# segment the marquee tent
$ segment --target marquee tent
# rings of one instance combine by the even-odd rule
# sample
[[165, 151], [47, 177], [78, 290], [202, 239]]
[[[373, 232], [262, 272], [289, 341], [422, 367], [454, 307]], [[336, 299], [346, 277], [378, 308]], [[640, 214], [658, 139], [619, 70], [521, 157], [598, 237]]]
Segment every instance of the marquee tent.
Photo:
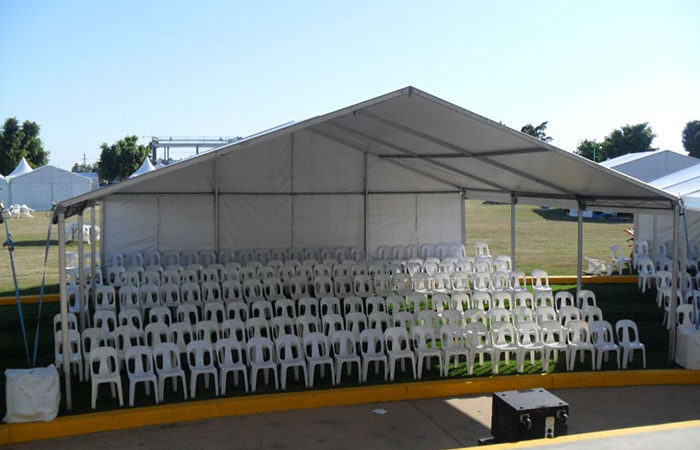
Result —
[[5, 207], [9, 207], [10, 203], [9, 202], [9, 183], [7, 178], [1, 175], [0, 176], [0, 202], [2, 202]]
[[[343, 246], [360, 246], [372, 256], [379, 245], [452, 242], [466, 242], [464, 201], [468, 197], [511, 203], [513, 212], [516, 203], [625, 211], [651, 211], [669, 214], [679, 209], [677, 197], [411, 87], [406, 88], [323, 115], [268, 130], [152, 172], [60, 202], [54, 217], [59, 224], [59, 255], [63, 255], [63, 232], [65, 218], [79, 213], [99, 201], [102, 206], [102, 255], [111, 251], [213, 249]], [[511, 257], [515, 256], [515, 214], [511, 218]], [[581, 269], [582, 218], [579, 214], [579, 284]], [[65, 283], [61, 283], [62, 312], [66, 308]], [[60, 260], [61, 271], [65, 270], [65, 261]]]
[[156, 169], [153, 165], [148, 157], [146, 157], [143, 162], [141, 166], [133, 173], [128, 177], [131, 178], [156, 170]]
[[46, 165], [33, 170], [25, 171], [18, 175], [10, 176], [8, 202], [12, 204], [25, 204], [35, 210], [50, 210], [53, 204], [61, 201], [90, 191], [92, 187], [92, 181], [88, 178], [50, 165]]
[[19, 162], [15, 169], [6, 177], [11, 178], [21, 175], [32, 172], [33, 169], [31, 167], [25, 158], [23, 156]]
[[651, 182], [667, 175], [669, 175], [692, 166], [700, 164], [700, 159], [684, 155], [668, 150], [655, 151], [631, 153], [607, 160], [600, 163], [601, 165], [618, 171], [645, 182]]

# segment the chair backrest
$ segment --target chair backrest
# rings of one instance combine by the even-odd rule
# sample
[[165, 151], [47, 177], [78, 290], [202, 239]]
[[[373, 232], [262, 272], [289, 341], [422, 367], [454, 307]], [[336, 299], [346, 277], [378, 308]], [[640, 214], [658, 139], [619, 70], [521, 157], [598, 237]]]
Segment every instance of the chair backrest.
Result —
[[343, 319], [339, 314], [328, 314], [321, 317], [323, 333], [330, 336], [339, 331], [344, 331], [345, 327]]
[[639, 334], [638, 329], [636, 323], [631, 320], [625, 319], [621, 320], [618, 320], [615, 325], [615, 329], [618, 342], [622, 345], [633, 343], [639, 343]]
[[212, 343], [208, 340], [194, 340], [188, 344], [186, 349], [188, 366], [192, 369], [199, 369], [212, 368], [214, 365], [215, 357]]
[[551, 291], [536, 291], [534, 295], [534, 307], [535, 309], [539, 308], [543, 306], [550, 306], [555, 307], [553, 295]]
[[567, 331], [559, 322], [555, 321], [545, 321], [540, 323], [541, 335], [542, 342], [545, 344], [556, 344], [554, 343], [566, 344], [567, 340]]
[[[316, 298], [310, 297], [301, 297], [297, 302], [297, 316], [308, 315], [319, 316], [319, 302]], [[338, 302], [338, 313], [340, 313], [339, 300]]]
[[452, 293], [449, 304], [449, 309], [455, 309], [453, 310], [463, 311], [470, 308], [471, 304], [471, 301], [468, 293]]
[[134, 346], [125, 350], [124, 355], [125, 364], [128, 376], [142, 376], [150, 374], [153, 374], [153, 357], [151, 349], [146, 346]]
[[345, 329], [359, 337], [359, 333], [368, 327], [367, 318], [364, 313], [360, 312], [350, 312], [345, 315]]
[[534, 297], [532, 293], [528, 291], [524, 290], [522, 291], [518, 291], [514, 293], [513, 298], [514, 307], [522, 306], [532, 309], [534, 308]]
[[114, 287], [107, 285], [98, 285], [95, 290], [95, 310], [105, 309], [109, 309], [114, 310], [116, 307], [116, 300]]
[[245, 323], [239, 319], [229, 319], [222, 322], [219, 327], [221, 339], [229, 339], [234, 340], [237, 342], [247, 342], [247, 332]]
[[487, 311], [492, 308], [492, 301], [491, 294], [487, 292], [474, 292], [471, 297], [471, 304], [472, 308], [476, 308], [485, 311]]
[[240, 365], [244, 364], [243, 357], [243, 344], [240, 342], [233, 339], [220, 339], [215, 345], [215, 355], [219, 367], [227, 366]]
[[497, 291], [492, 294], [492, 304], [493, 308], [501, 308], [509, 310], [513, 310], [513, 302], [512, 297], [510, 292], [506, 291]]
[[516, 330], [516, 334], [517, 342], [521, 345], [528, 345], [539, 344], [541, 340], [540, 337], [540, 327], [536, 323], [532, 322], [524, 322], [517, 325]]
[[217, 341], [219, 337], [219, 325], [217, 321], [211, 320], [204, 320], [198, 322], [193, 326], [193, 330], [196, 340], [204, 340], [213, 343]]
[[581, 312], [584, 321], [588, 322], [589, 324], [592, 322], [599, 321], [603, 320], [603, 314], [601, 308], [594, 306], [589, 306], [584, 308]]
[[274, 363], [274, 345], [271, 339], [264, 337], [255, 337], [250, 339], [246, 345], [246, 353], [248, 360], [248, 364]]
[[193, 332], [191, 324], [188, 322], [175, 322], [170, 325], [169, 329], [170, 333], [170, 340], [176, 347], [178, 353], [185, 353], [187, 344], [193, 340]]
[[567, 326], [567, 323], [571, 321], [581, 321], [583, 318], [580, 310], [573, 306], [562, 306], [559, 311], [559, 319], [563, 326]]
[[202, 302], [201, 288], [198, 282], [188, 281], [184, 281], [181, 286], [181, 302], [183, 303], [198, 304]]
[[118, 317], [118, 321], [120, 326], [125, 325], [130, 325], [134, 326], [137, 330], [143, 331], [143, 319], [140, 311], [138, 310], [129, 309], [120, 311]]
[[357, 341], [353, 333], [343, 330], [334, 332], [330, 336], [330, 344], [335, 357], [353, 357], [357, 355], [356, 345]]
[[512, 317], [511, 312], [504, 308], [492, 308], [488, 313], [489, 318], [491, 323], [498, 322], [511, 322]]
[[263, 317], [252, 317], [247, 320], [246, 325], [246, 331], [249, 339], [260, 337], [271, 338], [271, 329], [268, 320]]
[[537, 318], [537, 322], [541, 325], [545, 322], [554, 321], [558, 321], [558, 316], [555, 309], [550, 306], [542, 306], [535, 311]]
[[119, 368], [117, 352], [114, 348], [108, 347], [101, 347], [93, 349], [90, 353], [89, 363], [90, 365], [90, 372], [93, 379], [115, 378], [119, 376]]
[[590, 337], [590, 330], [588, 325], [585, 321], [579, 320], [574, 320], [569, 322], [568, 322], [566, 326], [567, 330], [567, 335], [568, 343], [570, 344], [591, 343]]
[[250, 303], [250, 314], [252, 318], [258, 317], [262, 317], [267, 320], [271, 320], [274, 315], [273, 311], [273, 307], [272, 303], [266, 300], [258, 300]]
[[[117, 327], [117, 318], [115, 312], [112, 310], [97, 310], [93, 316], [94, 326], [101, 328], [109, 335], [113, 334]], [[77, 318], [76, 320], [76, 330], [77, 328]]]
[[329, 296], [325, 296], [319, 301], [320, 308], [319, 312], [321, 316], [328, 314], [340, 314], [342, 313], [340, 305], [340, 301], [337, 297]]
[[225, 304], [226, 315], [227, 319], [235, 319], [240, 320], [244, 322], [248, 320], [249, 314], [249, 309], [247, 305], [242, 301], [233, 301]]
[[404, 297], [395, 295], [386, 297], [385, 303], [386, 301], [387, 312], [392, 314], [401, 311], [405, 311], [407, 306]]
[[414, 349], [437, 349], [436, 342], [436, 335], [435, 331], [432, 327], [428, 326], [423, 326], [419, 325], [412, 328], [411, 333], [413, 344]]
[[343, 299], [343, 312], [345, 316], [351, 313], [360, 313], [364, 314], [364, 303], [361, 297], [353, 296], [351, 297], [347, 297]]
[[486, 324], [486, 314], [484, 310], [476, 308], [471, 308], [463, 311], [463, 320], [465, 324], [474, 323], [479, 323]]
[[476, 256], [490, 256], [490, 253], [488, 245], [486, 242], [475, 242], [474, 244], [474, 248]]
[[581, 310], [589, 306], [597, 306], [595, 294], [592, 290], [579, 290], [577, 293], [577, 305]]
[[440, 336], [442, 348], [446, 349], [450, 349], [458, 347], [466, 347], [466, 340], [461, 328], [461, 327], [453, 325], [442, 325], [440, 328]]
[[81, 345], [83, 353], [85, 356], [89, 355], [90, 351], [95, 348], [99, 347], [108, 346], [108, 338], [106, 334], [102, 328], [93, 327], [91, 328], [87, 328], [83, 330], [80, 336], [81, 338]]
[[325, 358], [330, 356], [330, 344], [328, 338], [323, 333], [317, 332], [311, 332], [305, 334], [302, 339], [304, 348], [304, 352], [307, 358]]
[[194, 325], [199, 319], [199, 315], [198, 310], [196, 306], [192, 304], [183, 304], [176, 307], [176, 318], [178, 322], [187, 322], [191, 325]]
[[386, 344], [386, 349], [389, 353], [402, 351], [411, 350], [411, 340], [405, 327], [389, 327], [384, 333]]
[[301, 337], [308, 333], [317, 332], [323, 332], [318, 317], [310, 315], [304, 315], [296, 318], [295, 323], [297, 330], [297, 335]]
[[516, 337], [515, 331], [513, 326], [511, 323], [503, 322], [498, 322], [494, 324], [493, 323], [491, 329], [491, 333], [493, 345], [498, 345], [500, 346], [514, 344]]
[[415, 323], [415, 314], [407, 311], [400, 311], [393, 314], [392, 317], [392, 321], [394, 326], [403, 326], [408, 329], [412, 328]]
[[573, 294], [567, 291], [558, 291], [555, 295], [555, 309], [559, 311], [562, 307], [567, 306], [572, 307], [576, 307], [578, 306]]
[[678, 305], [676, 309], [677, 321], [676, 319], [677, 326], [690, 326], [695, 324], [694, 309], [693, 305], [687, 304]]
[[160, 322], [153, 322], [146, 325], [145, 330], [145, 344], [153, 349], [157, 344], [165, 342], [170, 342], [171, 338], [171, 333], [169, 329], [169, 326], [164, 323]]
[[286, 334], [278, 337], [275, 341], [276, 357], [278, 362], [285, 362], [297, 360], [303, 357], [302, 344], [300, 339], [295, 335]]
[[589, 327], [591, 338], [592, 343], [600, 345], [601, 344], [609, 344], [614, 343], [614, 333], [611, 325], [608, 321], [600, 320], [589, 323]]
[[361, 332], [359, 341], [360, 343], [362, 357], [384, 355], [384, 333], [372, 328], [368, 328]]
[[437, 312], [433, 310], [425, 310], [417, 312], [419, 313], [416, 316], [416, 325], [429, 326], [435, 330], [439, 329], [440, 325], [440, 318]]
[[474, 290], [489, 290], [493, 288], [493, 282], [491, 277], [491, 273], [487, 272], [475, 272], [472, 277], [473, 285]]
[[531, 278], [532, 286], [540, 288], [541, 287], [549, 287], [549, 281], [547, 272], [540, 269], [536, 269], [531, 272]]
[[[77, 330], [78, 328], [78, 320], [76, 315], [72, 313], [68, 313], [67, 317], [68, 329]], [[53, 322], [53, 329], [54, 333], [62, 329], [62, 324], [61, 315], [62, 314], [58, 313], [54, 315]]]
[[383, 333], [385, 329], [386, 329], [393, 325], [392, 318], [388, 313], [384, 312], [375, 311], [368, 315], [368, 327], [371, 328], [376, 329]]

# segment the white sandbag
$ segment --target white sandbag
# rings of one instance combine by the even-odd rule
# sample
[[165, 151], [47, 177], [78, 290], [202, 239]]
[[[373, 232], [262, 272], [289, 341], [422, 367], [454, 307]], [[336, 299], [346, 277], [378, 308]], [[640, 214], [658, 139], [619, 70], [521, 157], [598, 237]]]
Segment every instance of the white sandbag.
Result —
[[40, 421], [51, 421], [57, 416], [60, 402], [60, 390], [58, 373], [54, 365], [43, 368], [25, 369], [5, 369], [6, 385], [6, 402], [7, 414], [3, 419], [6, 423]]

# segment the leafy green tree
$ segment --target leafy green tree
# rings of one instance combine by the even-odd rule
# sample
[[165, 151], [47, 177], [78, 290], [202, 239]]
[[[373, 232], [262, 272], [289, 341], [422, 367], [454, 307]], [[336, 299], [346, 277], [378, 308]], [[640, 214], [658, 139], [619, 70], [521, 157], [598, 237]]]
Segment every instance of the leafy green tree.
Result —
[[137, 145], [137, 136], [128, 136], [110, 145], [103, 143], [101, 146], [101, 153], [100, 158], [97, 164], [97, 171], [101, 180], [107, 182], [124, 180], [135, 171], [149, 154], [149, 150], [147, 146]]
[[682, 134], [682, 140], [684, 148], [692, 157], [700, 158], [700, 120], [693, 120], [695, 121], [688, 122], [685, 127]]
[[552, 137], [546, 135], [545, 131], [547, 127], [548, 121], [544, 121], [536, 127], [529, 123], [521, 128], [521, 132], [530, 135], [539, 139], [546, 142], [550, 142], [552, 139]]
[[0, 129], [0, 173], [5, 174], [9, 174], [16, 166], [23, 156], [27, 159], [31, 166], [35, 167], [44, 165], [48, 163], [48, 152], [44, 150], [43, 145], [39, 137], [40, 127], [36, 122], [30, 121], [26, 121], [20, 126], [16, 118], [12, 117], [6, 120]]
[[601, 144], [601, 157], [597, 160], [601, 161], [630, 153], [653, 151], [658, 149], [651, 146], [654, 139], [656, 137], [648, 123], [642, 123], [634, 125], [627, 125], [615, 130], [608, 135]]
[[71, 167], [71, 172], [88, 173], [97, 171], [97, 164], [90, 164], [76, 163]]
[[575, 152], [574, 153], [578, 155], [593, 161], [596, 162], [601, 160], [601, 155], [600, 144], [593, 140], [584, 139], [584, 140], [580, 142]]

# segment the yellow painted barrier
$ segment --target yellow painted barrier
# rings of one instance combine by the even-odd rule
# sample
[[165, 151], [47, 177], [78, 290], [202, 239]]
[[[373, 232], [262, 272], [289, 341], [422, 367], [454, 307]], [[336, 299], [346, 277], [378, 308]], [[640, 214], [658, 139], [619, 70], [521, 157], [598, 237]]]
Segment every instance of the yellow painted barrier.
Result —
[[[21, 300], [22, 304], [35, 304], [39, 302], [39, 295], [28, 295], [26, 296], [21, 296]], [[0, 306], [7, 305], [16, 305], [16, 297], [12, 296], [7, 296], [5, 297], [0, 297]], [[58, 302], [60, 298], [58, 294], [45, 294], [43, 302]]]
[[672, 384], [700, 384], [700, 371], [679, 370], [641, 370], [515, 375], [510, 375], [417, 382], [384, 384], [322, 390], [284, 393], [249, 395], [200, 401], [195, 401], [148, 407], [133, 408], [60, 417], [50, 422], [40, 422], [0, 425], [0, 445], [146, 426], [230, 416], [313, 408], [430, 398], [451, 397], [490, 393], [506, 390], [517, 390], [538, 387], [549, 389]]

